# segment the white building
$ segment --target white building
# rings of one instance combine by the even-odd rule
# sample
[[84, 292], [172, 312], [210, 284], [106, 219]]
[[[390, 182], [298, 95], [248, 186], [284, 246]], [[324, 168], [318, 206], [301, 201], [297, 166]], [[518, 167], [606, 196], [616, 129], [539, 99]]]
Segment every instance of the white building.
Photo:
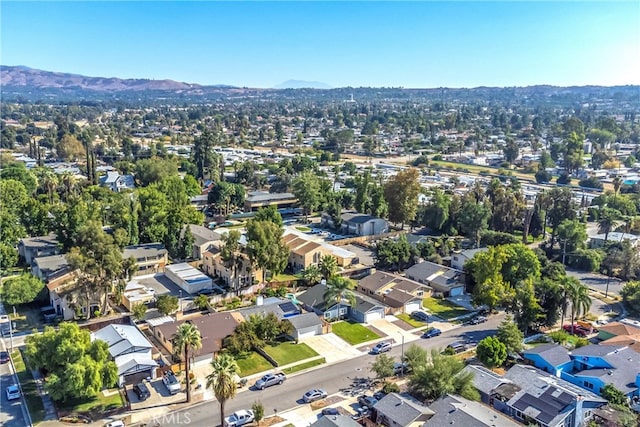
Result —
[[164, 275], [177, 285], [184, 291], [190, 294], [195, 294], [203, 290], [213, 288], [213, 282], [211, 278], [207, 276], [199, 270], [186, 263], [180, 263], [166, 266]]

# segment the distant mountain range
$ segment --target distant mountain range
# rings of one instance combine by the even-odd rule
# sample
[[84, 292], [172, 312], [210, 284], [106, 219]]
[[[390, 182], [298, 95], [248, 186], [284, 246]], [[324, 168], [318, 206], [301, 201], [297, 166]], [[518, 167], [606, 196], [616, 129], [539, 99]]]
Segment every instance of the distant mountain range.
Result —
[[288, 80], [275, 86], [274, 85], [274, 89], [301, 89], [305, 88], [314, 89], [331, 89], [332, 87], [324, 83], [320, 82], [313, 81], [295, 80]]
[[[8, 86], [29, 86], [35, 88], [53, 88], [80, 89], [100, 91], [179, 91], [199, 89], [206, 87], [198, 84], [192, 84], [166, 79], [162, 80], [109, 78], [101, 77], [90, 77], [76, 74], [45, 71], [22, 66], [0, 66], [0, 81], [3, 87]], [[224, 88], [232, 88], [232, 86], [222, 85], [215, 85], [209, 87]]]

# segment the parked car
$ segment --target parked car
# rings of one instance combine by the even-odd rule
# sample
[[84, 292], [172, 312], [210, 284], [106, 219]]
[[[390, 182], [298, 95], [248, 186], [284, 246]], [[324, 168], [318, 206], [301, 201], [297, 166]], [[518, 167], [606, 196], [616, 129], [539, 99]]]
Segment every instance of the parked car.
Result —
[[381, 342], [377, 344], [371, 349], [371, 354], [379, 354], [390, 351], [392, 347], [390, 342]]
[[428, 322], [429, 319], [429, 315], [426, 313], [422, 311], [415, 311], [411, 313], [411, 318], [413, 318], [415, 320], [424, 322]]
[[473, 346], [470, 344], [458, 341], [450, 344], [446, 347], [453, 349], [455, 353], [460, 353], [467, 350]]
[[321, 412], [323, 416], [334, 415], [339, 415], [340, 413], [338, 409], [339, 408], [323, 408]]
[[363, 419], [369, 416], [371, 412], [370, 408], [366, 407], [359, 407], [355, 409], [356, 413], [351, 418], [356, 421], [362, 420]]
[[442, 333], [440, 329], [436, 328], [432, 328], [427, 331], [423, 333], [422, 338], [430, 338], [438, 336]]
[[257, 380], [255, 384], [255, 388], [262, 390], [268, 387], [275, 385], [281, 385], [286, 379], [285, 373], [273, 373], [271, 374], [267, 374]]
[[237, 427], [253, 422], [255, 418], [254, 414], [252, 410], [240, 410], [235, 412], [231, 415], [225, 418], [225, 427]]
[[303, 395], [303, 401], [306, 403], [310, 403], [327, 397], [327, 392], [322, 389], [312, 389], [308, 391]]
[[109, 423], [104, 426], [106, 427], [125, 427], [125, 423], [121, 420], [117, 420]]
[[167, 371], [163, 376], [162, 380], [165, 385], [171, 394], [175, 394], [181, 391], [181, 386], [179, 381], [175, 375], [172, 371]]
[[582, 327], [578, 325], [574, 325], [573, 330], [572, 332], [572, 326], [569, 324], [563, 326], [563, 329], [567, 332], [582, 337], [586, 337], [589, 333], [589, 331]]
[[362, 395], [358, 397], [358, 404], [363, 407], [371, 408], [375, 407], [373, 406], [379, 401], [374, 397], [372, 396]]
[[8, 363], [10, 359], [9, 353], [6, 351], [1, 351], [0, 354], [0, 364]]
[[488, 320], [488, 318], [484, 316], [477, 316], [470, 321], [471, 324], [475, 325], [489, 321]]
[[15, 384], [11, 385], [10, 385], [6, 388], [6, 392], [7, 400], [12, 400], [19, 399], [21, 395], [20, 392], [19, 387]]
[[143, 401], [150, 397], [150, 392], [147, 386], [142, 382], [141, 382], [134, 385], [133, 390], [136, 394], [139, 400]]
[[402, 363], [398, 362], [394, 362], [394, 374], [397, 375], [401, 375], [410, 372], [410, 367], [407, 362]]

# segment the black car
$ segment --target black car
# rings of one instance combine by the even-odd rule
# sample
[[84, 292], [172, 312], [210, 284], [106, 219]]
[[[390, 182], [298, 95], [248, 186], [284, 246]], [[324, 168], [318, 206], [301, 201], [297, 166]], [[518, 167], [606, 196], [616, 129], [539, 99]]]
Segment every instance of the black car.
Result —
[[430, 319], [429, 318], [428, 314], [422, 311], [415, 311], [411, 313], [411, 318], [418, 321], [426, 322]]
[[1, 351], [0, 354], [0, 364], [8, 363], [10, 359], [9, 353], [5, 351]]
[[133, 390], [136, 394], [139, 400], [145, 400], [150, 397], [150, 392], [148, 388], [144, 383], [141, 382], [134, 385]]
[[374, 397], [372, 396], [362, 395], [358, 397], [358, 404], [363, 407], [371, 408], [375, 407], [373, 406], [379, 401]]
[[422, 338], [430, 338], [435, 337], [441, 335], [441, 330], [437, 328], [432, 328], [427, 331], [423, 333]]
[[338, 408], [333, 408], [323, 408], [321, 412], [323, 416], [324, 415], [326, 416], [329, 415], [340, 415]]

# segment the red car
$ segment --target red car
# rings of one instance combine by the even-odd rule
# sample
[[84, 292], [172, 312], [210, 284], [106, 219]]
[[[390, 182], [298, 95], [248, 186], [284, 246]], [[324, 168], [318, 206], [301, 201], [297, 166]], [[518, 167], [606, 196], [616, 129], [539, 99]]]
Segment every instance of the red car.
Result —
[[574, 325], [573, 328], [573, 333], [572, 330], [572, 325], [564, 325], [563, 328], [566, 332], [582, 337], [586, 337], [589, 333], [589, 331], [578, 325]]

